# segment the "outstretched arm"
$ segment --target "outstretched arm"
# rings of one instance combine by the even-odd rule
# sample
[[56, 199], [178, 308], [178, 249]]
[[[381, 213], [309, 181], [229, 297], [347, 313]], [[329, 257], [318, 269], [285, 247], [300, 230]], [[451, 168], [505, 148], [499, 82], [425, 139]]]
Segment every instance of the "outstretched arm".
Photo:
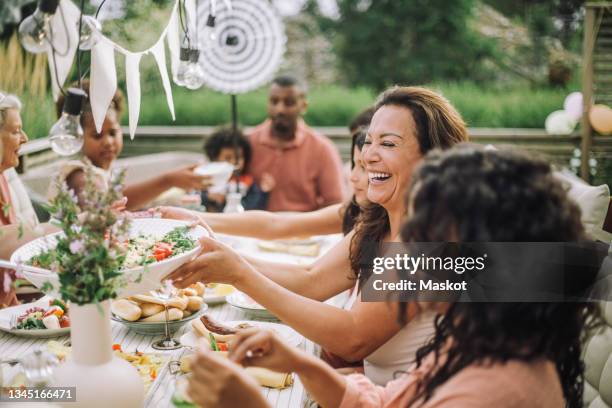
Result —
[[[246, 293], [280, 319], [313, 341], [335, 354], [348, 361], [356, 361], [364, 358], [387, 341], [400, 330], [396, 317], [395, 306], [384, 303], [363, 303], [358, 300], [350, 311], [343, 310], [292, 292], [261, 273], [228, 246], [204, 236], [200, 241], [204, 251], [193, 261], [184, 265], [169, 276], [181, 288], [198, 281], [229, 283]], [[324, 273], [320, 271], [317, 279], [311, 281], [320, 291], [324, 290], [328, 282], [335, 283], [334, 276], [343, 276], [347, 271], [330, 270]], [[335, 248], [331, 252], [334, 257], [347, 259], [348, 255]]]

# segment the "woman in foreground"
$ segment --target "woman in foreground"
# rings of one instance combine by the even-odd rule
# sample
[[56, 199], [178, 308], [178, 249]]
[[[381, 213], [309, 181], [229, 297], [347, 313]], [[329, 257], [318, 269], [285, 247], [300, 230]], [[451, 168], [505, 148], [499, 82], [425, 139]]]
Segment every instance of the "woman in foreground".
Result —
[[[416, 365], [383, 388], [360, 375], [342, 376], [315, 357], [286, 345], [271, 332], [254, 330], [240, 332], [230, 350], [230, 361], [224, 361], [210, 351], [200, 350], [195, 361], [189, 394], [200, 406], [229, 406], [231, 402], [253, 407], [267, 406], [259, 391], [236, 363], [265, 367], [282, 372], [296, 372], [312, 398], [324, 407], [565, 407], [582, 407], [584, 367], [581, 357], [582, 345], [588, 333], [600, 324], [597, 305], [593, 303], [468, 303], [436, 304], [442, 314], [436, 321], [434, 337], [417, 352]], [[554, 179], [549, 164], [516, 152], [488, 151], [469, 145], [446, 152], [431, 153], [415, 175], [409, 201], [409, 221], [401, 228], [404, 242], [500, 242], [505, 241], [528, 242], [579, 241], [585, 238], [577, 206], [569, 201], [561, 184]], [[398, 316], [401, 321], [406, 314], [402, 311]], [[232, 380], [221, 383], [218, 378]]]

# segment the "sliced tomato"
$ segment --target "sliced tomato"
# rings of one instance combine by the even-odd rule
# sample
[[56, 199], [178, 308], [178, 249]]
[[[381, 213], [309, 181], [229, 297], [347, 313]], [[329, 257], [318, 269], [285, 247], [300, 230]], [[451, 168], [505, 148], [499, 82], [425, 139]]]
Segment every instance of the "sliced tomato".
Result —
[[60, 322], [60, 327], [63, 328], [70, 327], [70, 321], [68, 316], [65, 315], [60, 319], [59, 324]]
[[121, 345], [116, 343], [112, 345], [112, 350], [117, 351], [122, 351]]
[[226, 352], [228, 351], [228, 347], [227, 343], [219, 342], [217, 342], [217, 344], [219, 351]]
[[165, 253], [156, 253], [155, 252], [154, 257], [158, 262], [168, 257], [167, 256]]

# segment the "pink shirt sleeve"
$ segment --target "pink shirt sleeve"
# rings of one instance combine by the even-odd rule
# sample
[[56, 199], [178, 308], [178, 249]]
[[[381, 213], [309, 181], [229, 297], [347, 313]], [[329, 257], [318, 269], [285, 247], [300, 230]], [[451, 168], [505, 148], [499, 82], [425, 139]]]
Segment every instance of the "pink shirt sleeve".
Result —
[[328, 141], [322, 147], [320, 156], [317, 165], [319, 166], [318, 187], [322, 202], [319, 207], [322, 207], [342, 202], [344, 195], [344, 189], [342, 173], [342, 163], [338, 152], [332, 142]]
[[409, 375], [404, 375], [397, 379], [388, 383], [385, 387], [375, 385], [365, 375], [353, 374], [346, 377], [346, 388], [340, 408], [378, 408], [396, 406], [394, 403], [398, 397], [405, 397], [407, 391], [409, 392], [411, 388], [409, 384], [411, 381]]
[[[488, 407], [507, 408], [523, 407], [534, 408], [561, 408], [565, 406], [563, 394], [555, 367], [550, 361], [535, 361], [530, 363], [522, 362], [513, 362], [483, 366], [470, 366], [462, 370], [437, 388], [433, 396], [425, 402], [419, 401], [418, 406], [422, 408]], [[346, 378], [346, 389], [340, 407], [345, 408], [398, 408], [408, 406], [414, 397], [419, 376], [416, 371], [388, 383], [385, 387], [376, 386], [363, 375], [351, 375]]]

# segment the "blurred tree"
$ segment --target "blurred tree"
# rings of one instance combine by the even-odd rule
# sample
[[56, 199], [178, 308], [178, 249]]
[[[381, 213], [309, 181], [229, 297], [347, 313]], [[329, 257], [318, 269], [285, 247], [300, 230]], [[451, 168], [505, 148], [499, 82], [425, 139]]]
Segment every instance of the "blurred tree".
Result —
[[319, 14], [313, 1], [306, 2], [305, 11], [317, 15], [323, 29], [332, 36], [335, 50], [338, 56], [341, 72], [348, 84], [369, 86], [379, 90], [394, 83], [415, 84], [446, 79], [479, 79], [484, 74], [482, 61], [493, 53], [493, 44], [470, 29], [469, 23], [476, 0], [420, 0], [408, 1], [386, 0], [338, 0], [340, 18], [336, 20], [327, 19]]
[[516, 18], [523, 22], [527, 23], [530, 29], [534, 30], [534, 36], [537, 32], [542, 35], [554, 37], [560, 40], [567, 48], [576, 34], [580, 35], [580, 29], [583, 16], [582, 10], [585, 0], [516, 0], [512, 1], [504, 0], [481, 0], [485, 3], [490, 5], [510, 18]]

